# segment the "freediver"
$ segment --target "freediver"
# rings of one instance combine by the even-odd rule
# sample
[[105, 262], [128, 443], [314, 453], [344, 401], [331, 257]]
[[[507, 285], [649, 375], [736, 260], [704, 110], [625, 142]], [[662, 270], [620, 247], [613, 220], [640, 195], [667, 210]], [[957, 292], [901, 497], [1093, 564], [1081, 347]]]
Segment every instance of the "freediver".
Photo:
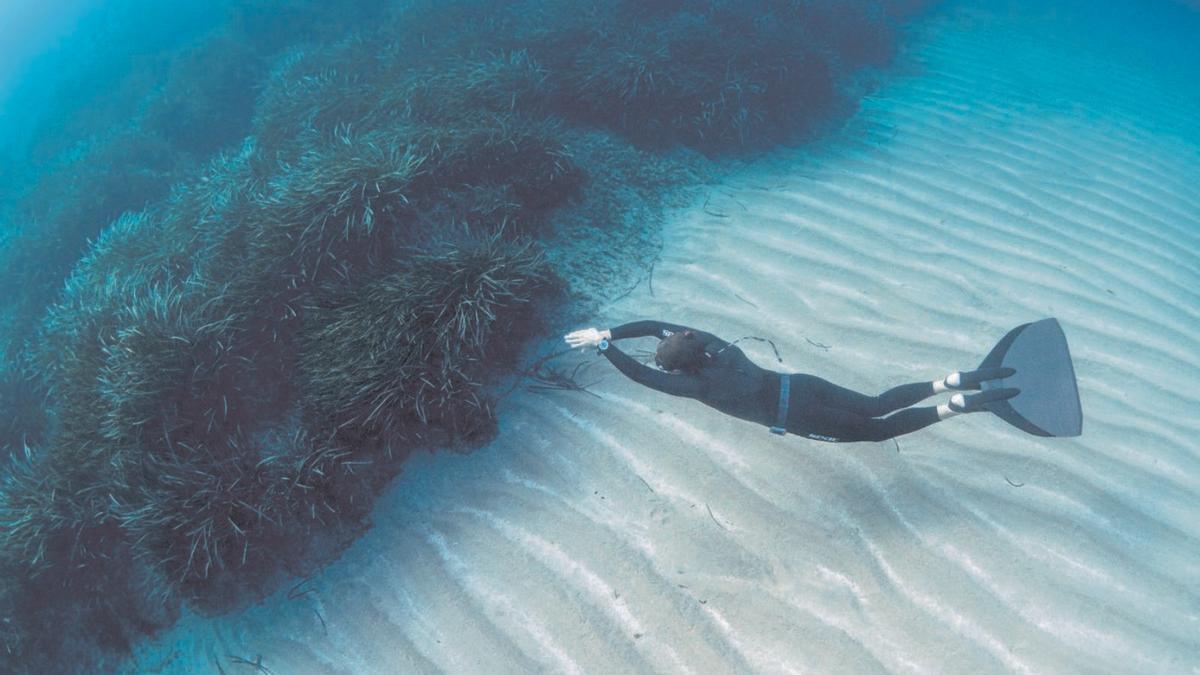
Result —
[[[640, 320], [603, 330], [587, 327], [564, 336], [570, 347], [596, 347], [617, 369], [635, 381], [668, 394], [692, 398], [729, 415], [769, 427], [774, 434], [790, 433], [828, 442], [881, 441], [915, 431], [955, 415], [986, 410], [985, 404], [1012, 398], [1021, 391], [1016, 387], [996, 387], [969, 394], [963, 391], [981, 390], [983, 381], [1006, 378], [1016, 373], [1012, 367], [983, 368], [965, 372], [954, 371], [941, 379], [900, 385], [872, 397], [840, 386], [811, 374], [777, 372], [757, 366], [735, 345], [704, 331], [658, 321]], [[655, 355], [657, 370], [643, 364], [617, 348], [613, 341], [654, 335], [660, 339]], [[936, 406], [910, 407], [929, 396], [954, 390], [948, 402]]]

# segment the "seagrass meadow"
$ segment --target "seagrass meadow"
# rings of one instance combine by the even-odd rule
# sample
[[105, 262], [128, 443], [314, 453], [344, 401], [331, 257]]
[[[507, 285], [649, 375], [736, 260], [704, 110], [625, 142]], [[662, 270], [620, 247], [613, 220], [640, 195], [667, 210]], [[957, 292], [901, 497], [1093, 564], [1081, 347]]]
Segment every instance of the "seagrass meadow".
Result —
[[93, 9], [59, 50], [34, 63], [10, 98], [42, 96], [20, 134], [10, 112], [0, 204], [0, 284], [6, 291], [0, 322], [0, 439], [4, 444], [0, 502], [0, 669], [6, 672], [106, 671], [140, 639], [173, 624], [182, 608], [211, 615], [237, 610], [330, 562], [369, 525], [370, 505], [415, 452], [474, 448], [497, 435], [496, 399], [530, 373], [534, 348], [645, 277], [662, 241], [656, 218], [691, 188], [763, 149], [804, 143], [838, 127], [876, 85], [896, 49], [899, 28], [926, 4], [912, 0], [652, 0], [380, 3], [231, 0], [188, 7], [175, 19], [128, 0]]

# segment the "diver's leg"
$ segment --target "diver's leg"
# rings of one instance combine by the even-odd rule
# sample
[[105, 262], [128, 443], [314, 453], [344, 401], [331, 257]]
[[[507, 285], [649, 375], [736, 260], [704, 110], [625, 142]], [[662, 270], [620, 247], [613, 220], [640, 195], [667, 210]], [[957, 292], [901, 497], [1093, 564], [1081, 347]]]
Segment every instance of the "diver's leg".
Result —
[[933, 382], [915, 382], [896, 386], [875, 397], [879, 401], [880, 409], [876, 416], [885, 414], [908, 407], [934, 394], [935, 390]]
[[[814, 439], [833, 442], [880, 441], [913, 432], [947, 418], [961, 414], [988, 410], [985, 404], [1013, 397], [1019, 393], [1018, 388], [998, 388], [971, 394], [956, 393], [947, 403], [936, 406], [907, 407], [886, 417], [872, 417], [856, 413], [841, 407], [833, 407], [808, 396], [811, 380], [803, 376], [797, 390], [801, 392], [800, 400], [807, 399], [802, 407], [796, 407], [798, 413], [794, 419], [789, 415], [788, 431]], [[929, 388], [930, 383], [922, 383]]]
[[907, 408], [884, 418], [863, 416], [845, 409], [817, 404], [810, 406], [793, 432], [813, 439], [834, 442], [880, 441], [913, 432], [940, 421], [939, 408], [932, 406]]
[[936, 393], [934, 382], [917, 382], [900, 385], [875, 396], [869, 396], [838, 385], [818, 377], [813, 377], [812, 386], [815, 397], [821, 403], [829, 407], [838, 408], [867, 417], [878, 417], [912, 405]]

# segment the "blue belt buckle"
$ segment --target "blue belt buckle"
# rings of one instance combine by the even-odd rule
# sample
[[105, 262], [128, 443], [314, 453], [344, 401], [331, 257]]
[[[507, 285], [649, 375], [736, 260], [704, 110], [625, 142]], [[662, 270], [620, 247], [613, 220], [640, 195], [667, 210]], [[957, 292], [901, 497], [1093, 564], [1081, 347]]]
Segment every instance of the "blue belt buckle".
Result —
[[775, 426], [770, 426], [770, 431], [775, 434], [783, 435], [787, 434], [786, 427], [790, 382], [790, 378], [788, 374], [781, 373], [780, 378], [780, 393], [776, 423]]

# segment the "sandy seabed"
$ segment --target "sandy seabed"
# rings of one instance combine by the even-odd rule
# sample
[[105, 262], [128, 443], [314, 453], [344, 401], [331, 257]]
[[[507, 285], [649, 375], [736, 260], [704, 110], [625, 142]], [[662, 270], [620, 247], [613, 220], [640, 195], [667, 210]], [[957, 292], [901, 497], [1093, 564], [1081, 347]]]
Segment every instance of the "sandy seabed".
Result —
[[[1022, 434], [989, 414], [962, 416], [892, 442], [836, 445], [773, 434], [700, 405], [638, 387], [593, 354], [594, 394], [520, 391], [504, 400], [500, 437], [474, 454], [417, 456], [375, 508], [373, 529], [290, 599], [286, 589], [244, 612], [214, 619], [187, 616], [171, 631], [138, 649], [131, 671], [236, 673], [255, 660], [273, 673], [782, 672], [1200, 672], [1200, 201], [1200, 127], [1181, 133], [1200, 113], [1200, 94], [1139, 61], [1137, 46], [1063, 31], [1063, 17], [1023, 18], [959, 5], [922, 24], [894, 75], [843, 131], [813, 147], [773, 154], [730, 178], [672, 216], [652, 279], [596, 316], [599, 328], [645, 317], [690, 324], [731, 340], [747, 335], [772, 339], [783, 362], [764, 341], [738, 343], [763, 367], [813, 373], [868, 393], [974, 366], [1009, 327], [1052, 315], [1062, 322], [1073, 353], [1086, 421], [1079, 439], [1044, 439]], [[1129, 57], [1104, 51], [1122, 43]]]

